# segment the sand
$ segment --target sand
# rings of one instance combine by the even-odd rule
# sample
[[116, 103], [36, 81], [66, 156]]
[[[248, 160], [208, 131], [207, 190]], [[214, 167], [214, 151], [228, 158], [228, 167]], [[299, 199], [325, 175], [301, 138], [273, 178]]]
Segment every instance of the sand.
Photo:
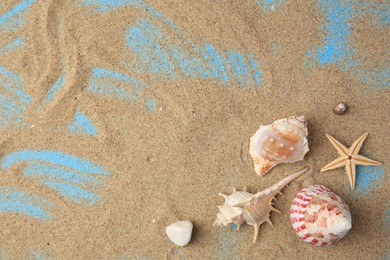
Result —
[[[12, 101], [0, 106], [0, 187], [0, 257], [8, 259], [36, 258], [47, 259], [356, 259], [384, 259], [389, 256], [389, 145], [388, 133], [390, 107], [388, 66], [390, 41], [386, 21], [377, 11], [390, 5], [379, 1], [364, 1], [351, 5], [346, 1], [309, 1], [190, 1], [101, 1], [7, 0], [0, 5], [0, 96]], [[293, 231], [289, 218], [291, 202], [300, 189], [311, 184], [325, 185], [347, 201], [353, 218], [353, 227], [347, 236], [335, 246], [320, 248], [301, 242]], [[249, 139], [261, 125], [293, 115], [305, 115], [308, 121], [310, 151], [301, 162], [279, 165], [262, 178], [255, 174], [249, 152]], [[223, 199], [217, 193], [246, 187], [251, 193], [263, 189], [307, 165], [311, 170], [285, 188], [274, 205], [283, 214], [271, 213], [272, 225], [262, 224], [257, 242], [252, 244], [254, 229], [246, 224], [238, 233], [230, 227], [219, 228], [212, 225]], [[362, 154], [383, 163], [380, 167], [358, 167], [357, 189], [350, 190], [347, 176], [342, 168], [320, 174], [321, 167], [337, 157], [337, 153], [325, 137], [328, 132], [348, 147], [364, 132], [370, 133], [361, 150]], [[165, 227], [179, 220], [191, 220], [194, 225], [193, 239], [187, 247], [176, 247], [166, 236]], [[346, 102], [350, 108], [347, 114], [339, 116], [332, 113], [333, 106], [340, 101]]]

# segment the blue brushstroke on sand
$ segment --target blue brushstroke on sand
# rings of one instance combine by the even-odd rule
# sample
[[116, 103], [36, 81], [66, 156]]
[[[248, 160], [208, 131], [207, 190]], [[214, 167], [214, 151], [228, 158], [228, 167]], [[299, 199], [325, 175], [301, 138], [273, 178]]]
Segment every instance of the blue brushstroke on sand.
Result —
[[230, 77], [229, 76], [228, 65], [227, 61], [223, 56], [222, 54], [218, 52], [212, 44], [205, 44], [201, 53], [204, 61], [206, 65], [205, 65], [208, 70], [207, 74], [210, 75], [211, 73], [212, 78], [220, 81], [226, 86], [229, 82]]
[[390, 222], [390, 207], [388, 210], [387, 208], [386, 215], [386, 222]]
[[89, 118], [79, 111], [76, 111], [74, 121], [70, 124], [69, 125], [68, 130], [71, 132], [84, 135], [96, 137], [98, 134], [97, 128], [93, 125], [92, 121]]
[[23, 172], [24, 176], [30, 178], [39, 183], [43, 183], [51, 189], [68, 199], [80, 204], [87, 205], [91, 205], [99, 201], [102, 198], [97, 193], [98, 188], [102, 183], [102, 178], [109, 175], [107, 169], [94, 163], [75, 156], [56, 151], [39, 151], [23, 150], [9, 154], [0, 162], [3, 169], [7, 170], [12, 166], [19, 163], [24, 163], [24, 168]]
[[373, 189], [380, 184], [380, 179], [383, 175], [384, 174], [382, 168], [383, 167], [369, 166], [357, 166], [356, 169], [356, 190], [365, 194], [367, 194]]
[[80, 204], [86, 204], [91, 205], [100, 200], [100, 196], [95, 193], [97, 189], [102, 183], [102, 181], [99, 176], [88, 172], [79, 171], [72, 168], [61, 165], [57, 165], [45, 162], [33, 161], [27, 163], [27, 164], [23, 171], [24, 176], [33, 178], [36, 181], [44, 184], [66, 198]]
[[[131, 77], [126, 74], [117, 71], [100, 68], [93, 68], [92, 75], [88, 83], [87, 90], [88, 91], [101, 95], [107, 96], [114, 97], [118, 99], [134, 103], [138, 103], [144, 100], [149, 111], [154, 113], [155, 109], [155, 101], [152, 95], [148, 95], [151, 91], [147, 85], [143, 82], [137, 79]], [[148, 92], [145, 94], [141, 96], [141, 92]]]
[[34, 0], [26, 0], [15, 6], [9, 11], [5, 13], [0, 15], [0, 31], [1, 33], [5, 33], [13, 31], [18, 29], [22, 26], [25, 13], [26, 13], [31, 5], [36, 1]]
[[21, 47], [25, 44], [25, 40], [24, 37], [18, 37], [16, 38], [4, 46], [2, 47], [0, 47], [0, 55], [8, 54], [15, 51], [16, 50]]
[[17, 74], [0, 65], [0, 128], [15, 127], [19, 127], [22, 123], [23, 119], [26, 108], [30, 103], [32, 99], [24, 90], [24, 82], [22, 78]]
[[325, 65], [334, 64], [338, 65], [341, 70], [346, 71], [357, 65], [353, 58], [356, 51], [355, 49], [351, 47], [349, 43], [351, 34], [351, 26], [353, 10], [349, 4], [342, 0], [319, 0], [318, 2], [322, 10], [326, 15], [326, 25], [322, 28], [326, 33], [323, 46], [307, 53], [309, 57], [317, 61], [319, 65]]
[[41, 220], [50, 220], [51, 216], [49, 212], [54, 205], [39, 195], [26, 193], [23, 191], [10, 187], [0, 187], [0, 214], [9, 213], [15, 213], [26, 216], [35, 218]]
[[46, 102], [48, 102], [52, 101], [54, 97], [58, 92], [64, 84], [66, 75], [65, 69], [64, 65], [61, 74], [58, 79], [57, 79], [49, 90], [48, 93], [46, 100]]
[[172, 80], [175, 80], [182, 77], [195, 78], [206, 80], [213, 79], [219, 81], [225, 86], [236, 84], [241, 87], [248, 88], [253, 85], [257, 87], [263, 85], [262, 74], [258, 64], [253, 54], [244, 55], [239, 50], [229, 50], [224, 53], [218, 52], [212, 44], [197, 45], [188, 40], [189, 48], [189, 52], [178, 46], [164, 33], [164, 28], [149, 21], [144, 19], [139, 19], [134, 27], [129, 28], [125, 37], [126, 44], [129, 48], [131, 57], [124, 59], [122, 63], [132, 74], [141, 74], [146, 73], [155, 77]]
[[82, 204], [88, 204], [92, 205], [100, 200], [100, 196], [94, 193], [70, 184], [59, 182], [47, 180], [46, 179], [43, 183], [57, 192], [63, 196], [74, 201], [74, 202]]
[[1, 167], [6, 170], [7, 170], [14, 164], [20, 163], [26, 161], [41, 161], [47, 163], [56, 164], [68, 167], [78, 171], [87, 172], [95, 174], [104, 175], [110, 175], [106, 168], [103, 167], [82, 158], [67, 154], [57, 151], [53, 151], [45, 150], [47, 151], [31, 150], [22, 150], [20, 151], [11, 153], [5, 156], [1, 163]]
[[72, 183], [79, 185], [82, 187], [86, 186], [87, 184], [98, 185], [103, 182], [96, 176], [87, 172], [78, 171], [72, 168], [69, 168], [65, 166], [48, 163], [44, 163], [36, 161], [32, 161], [27, 163], [27, 164], [23, 171], [24, 176], [28, 177], [39, 178], [47, 180], [54, 180]]
[[288, 1], [286, 0], [256, 0], [256, 4], [262, 7], [263, 11], [267, 12], [272, 11], [279, 11], [284, 4]]
[[25, 16], [35, 2], [35, 0], [27, 0], [19, 3], [15, 5], [9, 10], [4, 13], [0, 14], [0, 55], [6, 55], [11, 54], [15, 51], [25, 45], [26, 40], [24, 36], [19, 36], [17, 31], [24, 25]]
[[[127, 57], [122, 60], [121, 64], [128, 69], [131, 74], [138, 74], [147, 73], [156, 77], [173, 80], [177, 79], [183, 76], [187, 77], [203, 79], [214, 79], [219, 81], [225, 86], [238, 83], [245, 87], [249, 85], [253, 85], [257, 87], [263, 85], [262, 75], [258, 63], [253, 55], [246, 55], [236, 50], [230, 50], [230, 54], [217, 51], [213, 45], [208, 43], [202, 44], [195, 44], [191, 38], [176, 25], [166, 16], [143, 1], [123, 0], [116, 1], [112, 0], [83, 0], [81, 5], [93, 8], [93, 10], [101, 12], [111, 12], [119, 8], [136, 8], [148, 14], [150, 17], [146, 19], [139, 19], [136, 25], [128, 28], [125, 37], [125, 42], [129, 49], [129, 53], [132, 57]], [[175, 38], [181, 39], [184, 46], [188, 46], [189, 51], [184, 51], [184, 49], [177, 46], [169, 36], [172, 32]], [[153, 24], [152, 20], [157, 20]]]
[[390, 25], [390, 4], [388, 3], [381, 3], [379, 4], [372, 1], [371, 2], [367, 2], [359, 1], [359, 3], [356, 3], [356, 14], [359, 15], [368, 15], [368, 17], [367, 18], [371, 20], [371, 24], [372, 26], [376, 26], [380, 28], [386, 27]]
[[196, 57], [190, 56], [190, 54], [184, 51], [181, 47], [177, 46], [172, 46], [170, 49], [170, 53], [174, 60], [178, 65], [186, 78], [196, 78], [205, 79], [210, 78], [208, 70], [206, 66], [198, 59]]
[[248, 65], [242, 54], [236, 50], [228, 50], [228, 54], [230, 62], [231, 63], [235, 73], [236, 79], [240, 86], [246, 87], [250, 87], [251, 75], [250, 77]]
[[31, 101], [31, 97], [23, 90], [24, 84], [23, 79], [17, 74], [13, 72], [2, 66], [0, 66], [0, 89], [3, 89], [13, 96], [13, 98], [20, 102], [24, 104], [29, 104]]
[[388, 27], [390, 23], [390, 4], [378, 4], [366, 2], [345, 0], [318, 0], [319, 7], [325, 16], [325, 25], [321, 28], [325, 35], [322, 46], [307, 52], [308, 64], [310, 67], [316, 64], [322, 66], [334, 64], [342, 71], [348, 73], [353, 77], [369, 86], [372, 90], [385, 89], [390, 89], [390, 63], [388, 59], [383, 61], [376, 68], [366, 68], [363, 61], [357, 59], [357, 50], [354, 46], [352, 38], [352, 32], [358, 17], [367, 14], [371, 17], [372, 25], [377, 26], [386, 33], [388, 32]]
[[157, 75], [161, 77], [172, 78], [175, 76], [175, 68], [169, 59], [167, 52], [162, 49], [151, 35], [144, 31], [142, 31], [138, 28], [130, 28], [127, 33], [126, 38], [126, 44], [134, 51], [137, 56], [138, 60], [137, 69], [148, 73]]

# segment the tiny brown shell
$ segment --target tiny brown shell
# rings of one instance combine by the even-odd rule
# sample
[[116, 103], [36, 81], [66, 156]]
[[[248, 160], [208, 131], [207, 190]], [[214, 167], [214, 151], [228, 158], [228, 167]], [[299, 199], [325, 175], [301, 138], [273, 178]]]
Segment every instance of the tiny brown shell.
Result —
[[333, 112], [338, 115], [342, 115], [346, 113], [348, 109], [348, 107], [345, 103], [339, 102], [341, 103], [336, 104], [333, 109]]

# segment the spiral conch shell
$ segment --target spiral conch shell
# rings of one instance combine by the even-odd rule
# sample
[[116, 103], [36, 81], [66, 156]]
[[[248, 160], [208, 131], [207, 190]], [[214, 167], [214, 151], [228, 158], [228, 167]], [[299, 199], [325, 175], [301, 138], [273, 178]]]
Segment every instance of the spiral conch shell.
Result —
[[335, 243], [344, 237], [348, 232], [352, 226], [351, 221], [351, 215], [347, 204], [338, 196], [324, 186], [320, 185], [313, 185], [303, 189], [298, 193], [293, 201], [290, 213], [290, 217], [293, 228], [299, 237], [304, 241], [315, 245], [324, 246]]
[[219, 194], [225, 198], [224, 206], [219, 206], [220, 211], [217, 215], [217, 219], [214, 224], [218, 226], [226, 226], [231, 223], [237, 225], [238, 232], [241, 224], [246, 223], [253, 226], [255, 229], [254, 242], [257, 240], [259, 228], [262, 223], [267, 222], [272, 225], [270, 218], [270, 211], [280, 212], [272, 206], [272, 201], [274, 198], [284, 187], [309, 169], [309, 167], [305, 167], [305, 168], [283, 179], [269, 188], [255, 194], [247, 192], [245, 187], [243, 191], [237, 191], [234, 187], [232, 195]]
[[269, 125], [261, 126], [257, 131], [250, 139], [250, 147], [249, 152], [252, 157], [255, 171], [259, 175], [264, 175], [273, 167], [281, 163], [291, 163], [303, 160], [305, 154], [309, 151], [307, 138], [308, 132], [306, 124], [306, 120], [304, 116], [292, 116], [288, 118], [275, 121]]

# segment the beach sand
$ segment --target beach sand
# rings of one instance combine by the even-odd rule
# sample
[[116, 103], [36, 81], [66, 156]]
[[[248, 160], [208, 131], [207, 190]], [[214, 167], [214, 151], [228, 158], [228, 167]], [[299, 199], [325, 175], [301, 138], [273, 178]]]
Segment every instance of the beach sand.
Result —
[[[0, 151], [1, 166], [0, 215], [0, 258], [18, 259], [163, 259], [385, 259], [389, 253], [389, 190], [389, 121], [390, 105], [388, 67], [390, 43], [387, 22], [375, 11], [388, 6], [377, 1], [363, 1], [352, 6], [346, 1], [319, 0], [275, 1], [100, 1], [8, 0], [0, 4], [0, 99]], [[352, 214], [353, 226], [347, 236], [333, 247], [316, 247], [299, 240], [290, 224], [289, 211], [293, 199], [302, 187], [313, 184], [325, 185], [345, 200]], [[256, 176], [249, 152], [249, 139], [260, 126], [293, 115], [305, 115], [308, 121], [310, 151], [301, 162], [279, 165], [263, 177]], [[229, 226], [222, 228], [213, 226], [222, 198], [217, 193], [230, 193], [233, 187], [256, 193], [307, 165], [311, 169], [283, 190], [283, 195], [278, 195], [274, 206], [283, 214], [271, 213], [272, 226], [266, 223], [261, 226], [257, 243], [252, 243], [254, 228], [245, 224], [238, 233]], [[370, 133], [360, 153], [384, 164], [379, 167], [358, 167], [357, 188], [351, 191], [343, 168], [321, 173], [320, 169], [339, 155], [324, 135], [329, 133], [348, 147], [365, 132]], [[179, 220], [191, 220], [194, 225], [192, 241], [185, 247], [175, 247], [164, 234], [166, 226]], [[349, 105], [349, 112], [342, 116], [334, 115], [332, 107], [341, 100]]]

